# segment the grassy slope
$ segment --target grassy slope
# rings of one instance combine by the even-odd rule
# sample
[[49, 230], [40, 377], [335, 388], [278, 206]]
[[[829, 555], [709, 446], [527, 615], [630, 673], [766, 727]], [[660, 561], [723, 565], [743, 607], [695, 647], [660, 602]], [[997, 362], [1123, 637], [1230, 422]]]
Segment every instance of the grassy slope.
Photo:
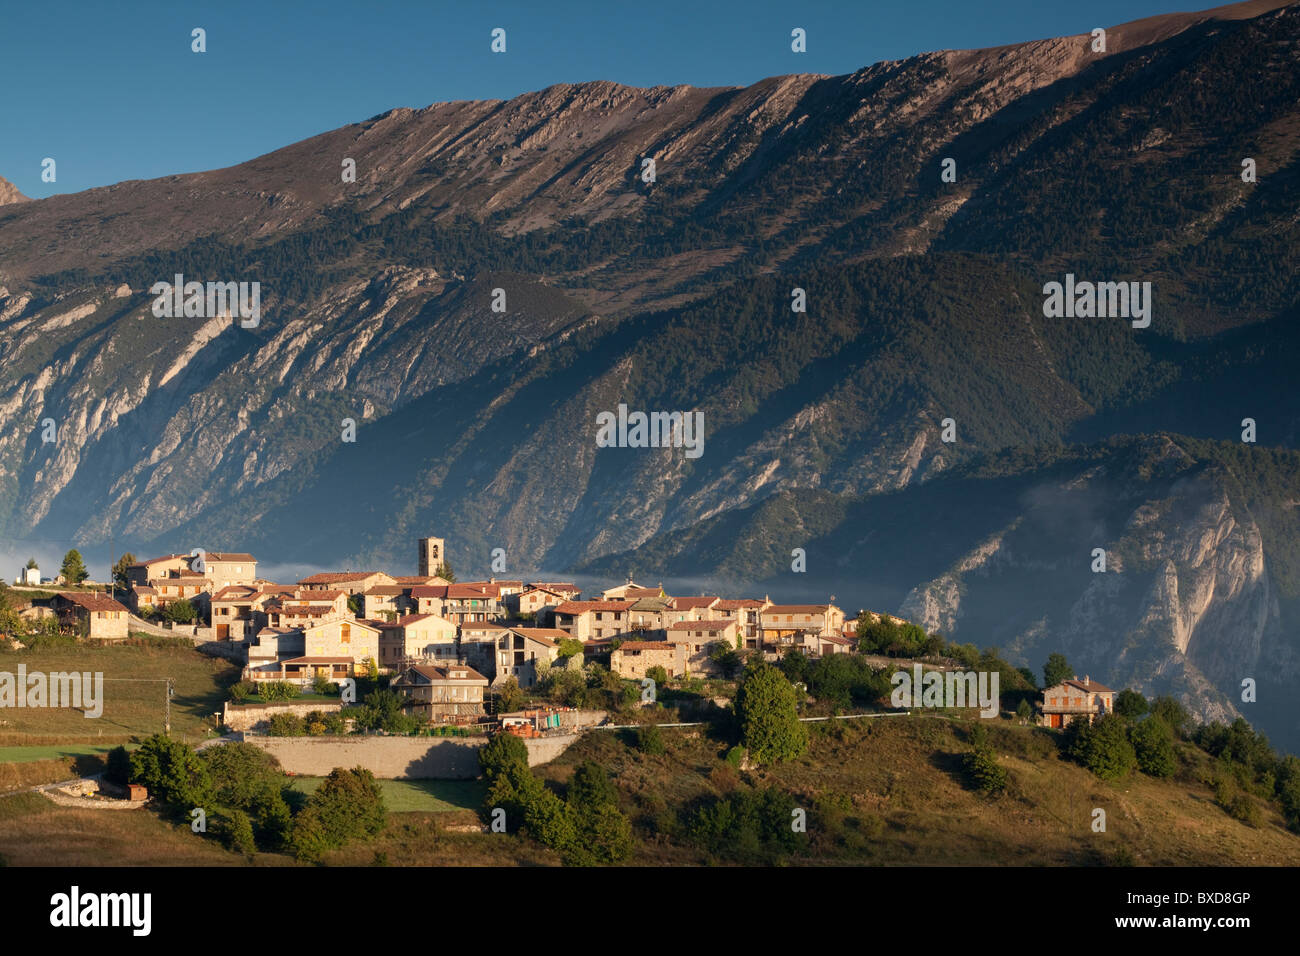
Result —
[[[991, 728], [1000, 762], [1012, 772], [1009, 793], [993, 801], [965, 788], [959, 769], [969, 725], [932, 716], [899, 719], [814, 725], [809, 754], [789, 764], [740, 773], [721, 760], [728, 745], [697, 729], [665, 729], [668, 754], [656, 757], [638, 753], [617, 733], [593, 732], [540, 772], [553, 782], [564, 783], [581, 760], [594, 759], [616, 774], [623, 806], [635, 825], [639, 845], [631, 863], [648, 865], [721, 863], [665, 833], [667, 807], [679, 811], [696, 799], [716, 796], [743, 785], [773, 785], [792, 792], [809, 811], [808, 846], [789, 861], [798, 864], [937, 865], [1107, 865], [1129, 856], [1137, 865], [1300, 865], [1300, 837], [1284, 830], [1279, 816], [1266, 807], [1258, 830], [1233, 820], [1213, 803], [1205, 755], [1183, 745], [1181, 772], [1165, 782], [1138, 775], [1114, 786], [1059, 758], [1051, 733], [1000, 721]], [[12, 864], [74, 865], [235, 864], [238, 858], [148, 812], [114, 813], [57, 808], [34, 794], [0, 799], [0, 857]], [[554, 865], [558, 857], [524, 837], [452, 831], [477, 824], [475, 784], [391, 782], [384, 784], [393, 811], [388, 830], [373, 843], [353, 845], [328, 856], [333, 865], [369, 865], [381, 853], [390, 865]], [[833, 833], [820, 826], [815, 806], [827, 794], [845, 794], [853, 806]], [[1107, 833], [1094, 833], [1090, 826], [1095, 806], [1107, 811]], [[285, 856], [259, 854], [258, 865], [285, 864]]]
[[176, 692], [171, 702], [172, 734], [191, 740], [202, 739], [212, 724], [212, 713], [219, 711], [226, 696], [224, 688], [237, 676], [237, 668], [227, 661], [211, 658], [187, 648], [147, 646], [74, 646], [24, 651], [0, 650], [0, 670], [17, 674], [18, 666], [25, 663], [28, 673], [65, 671], [102, 672], [105, 677], [103, 714], [98, 718], [86, 718], [80, 711], [69, 709], [5, 709], [0, 726], [0, 746], [79, 744], [112, 745], [163, 731], [165, 687], [162, 683], [115, 682], [113, 678], [173, 678]]

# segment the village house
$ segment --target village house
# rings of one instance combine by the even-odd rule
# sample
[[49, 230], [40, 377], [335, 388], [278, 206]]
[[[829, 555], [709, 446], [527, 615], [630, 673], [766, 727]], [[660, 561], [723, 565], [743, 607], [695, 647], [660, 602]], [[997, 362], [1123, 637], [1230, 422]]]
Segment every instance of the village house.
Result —
[[631, 610], [636, 601], [630, 600], [614, 600], [610, 601], [569, 601], [555, 608], [553, 614], [555, 628], [565, 632], [566, 636], [585, 642], [589, 640], [610, 637], [625, 633], [632, 629]]
[[672, 609], [672, 599], [663, 597], [643, 597], [634, 600], [629, 612], [629, 620], [628, 633], [635, 632], [639, 634], [661, 630], [671, 617]]
[[458, 632], [457, 660], [490, 676], [496, 675], [496, 648], [503, 633], [509, 629], [507, 625], [491, 621], [481, 621], [459, 625]]
[[551, 622], [553, 609], [571, 599], [562, 591], [541, 585], [530, 584], [508, 602], [507, 606], [510, 613], [516, 618], [527, 616], [539, 624], [545, 624]]
[[151, 580], [164, 577], [175, 571], [190, 571], [190, 563], [192, 559], [190, 555], [172, 554], [135, 563], [127, 567], [126, 576], [129, 585], [149, 586]]
[[686, 672], [686, 643], [675, 644], [665, 641], [625, 641], [610, 653], [610, 669], [625, 679], [636, 679], [645, 677], [650, 669], [657, 666], [663, 667], [668, 677], [676, 677]]
[[1081, 682], [1076, 676], [1044, 690], [1041, 711], [1037, 719], [1037, 725], [1052, 728], [1063, 728], [1076, 716], [1086, 718], [1090, 725], [1100, 716], [1113, 712], [1115, 691], [1091, 680], [1087, 674]]
[[416, 603], [411, 596], [411, 591], [416, 585], [404, 585], [399, 583], [391, 585], [377, 585], [362, 593], [362, 617], [377, 620], [393, 618], [415, 612]]
[[217, 640], [244, 640], [254, 632], [252, 627], [255, 600], [261, 592], [257, 585], [235, 585], [222, 588], [212, 595], [210, 602], [211, 623], [214, 629]]
[[773, 604], [760, 611], [761, 646], [764, 654], [770, 657], [782, 655], [790, 649], [798, 649], [810, 656], [818, 656], [822, 653], [823, 637], [841, 636], [844, 620], [843, 610], [832, 604], [816, 605], [779, 605]]
[[769, 598], [763, 600], [749, 599], [720, 599], [710, 610], [710, 618], [735, 621], [738, 626], [738, 634], [744, 642], [744, 648], [758, 649], [760, 637], [760, 613], [772, 604]]
[[441, 663], [456, 662], [458, 655], [456, 626], [450, 622], [436, 616], [427, 614], [404, 615], [395, 621], [377, 625], [380, 629], [380, 651], [378, 662], [383, 669], [399, 669], [405, 661], [417, 660]]
[[664, 629], [667, 643], [684, 646], [684, 673], [713, 675], [719, 670], [709, 657], [714, 644], [722, 643], [729, 649], [736, 649], [738, 625], [734, 620], [695, 620], [670, 623]]
[[485, 691], [489, 684], [488, 678], [468, 666], [453, 663], [444, 666], [424, 665], [412, 665], [405, 668], [389, 686], [407, 698], [406, 708], [415, 716], [424, 718], [432, 722], [461, 721], [476, 718], [484, 714]]
[[411, 597], [415, 604], [415, 613], [432, 614], [442, 617], [458, 625], [467, 623], [499, 620], [502, 616], [502, 610], [496, 589], [490, 586], [451, 584], [447, 585], [416, 586], [411, 589]]
[[557, 629], [514, 627], [505, 629], [497, 639], [497, 653], [493, 686], [497, 686], [513, 675], [522, 688], [531, 688], [538, 682], [537, 661], [553, 662], [558, 655], [558, 642], [566, 636], [564, 632]]
[[625, 584], [606, 589], [601, 595], [601, 601], [620, 601], [627, 600], [634, 601], [640, 598], [651, 597], [663, 598], [667, 596], [661, 585], [653, 588], [645, 587], [636, 584], [630, 577]]
[[673, 606], [671, 617], [664, 623], [672, 623], [708, 619], [718, 616], [713, 612], [721, 599], [716, 596], [688, 596], [671, 598]]
[[299, 588], [307, 590], [340, 590], [349, 596], [363, 594], [366, 590], [381, 585], [391, 585], [396, 583], [394, 579], [384, 572], [372, 571], [349, 571], [345, 572], [324, 572], [312, 575], [297, 582]]
[[[240, 553], [206, 552], [203, 556], [203, 576], [207, 578], [213, 591], [236, 585], [249, 585], [255, 583], [257, 560], [249, 553]], [[193, 570], [193, 558], [190, 569]]]
[[90, 592], [59, 592], [51, 600], [51, 607], [58, 619], [61, 626], [73, 628], [85, 637], [106, 640], [119, 640], [129, 637], [129, 609], [105, 594]]

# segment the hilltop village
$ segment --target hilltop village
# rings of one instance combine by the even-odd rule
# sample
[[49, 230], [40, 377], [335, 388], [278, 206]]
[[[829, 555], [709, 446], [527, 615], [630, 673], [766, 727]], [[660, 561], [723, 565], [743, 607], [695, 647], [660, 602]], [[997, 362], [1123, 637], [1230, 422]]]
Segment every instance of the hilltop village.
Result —
[[[577, 667], [596, 659], [623, 680], [729, 677], [741, 660], [757, 655], [774, 662], [794, 651], [811, 660], [858, 651], [858, 626], [862, 619], [907, 624], [896, 617], [861, 611], [849, 619], [836, 604], [776, 604], [768, 597], [670, 596], [661, 585], [643, 586], [630, 579], [586, 600], [575, 583], [495, 579], [458, 583], [446, 560], [443, 538], [419, 538], [417, 575], [397, 576], [376, 570], [321, 572], [286, 585], [259, 577], [256, 558], [248, 553], [204, 552], [165, 555], [125, 566], [126, 602], [95, 591], [63, 591], [23, 613], [49, 616], [90, 639], [110, 642], [127, 639], [133, 631], [189, 635], [206, 648], [241, 664], [241, 679], [254, 688], [274, 681], [305, 688], [385, 675], [391, 688], [405, 695], [407, 709], [428, 721], [461, 723], [483, 718], [492, 692], [510, 683], [527, 692], [553, 667]], [[1036, 722], [1058, 728], [1077, 714], [1090, 721], [1114, 709], [1114, 690], [1078, 676], [1044, 690]], [[181, 606], [191, 612], [194, 622], [178, 627], [174, 611]], [[165, 629], [151, 622], [164, 617], [172, 623]]]

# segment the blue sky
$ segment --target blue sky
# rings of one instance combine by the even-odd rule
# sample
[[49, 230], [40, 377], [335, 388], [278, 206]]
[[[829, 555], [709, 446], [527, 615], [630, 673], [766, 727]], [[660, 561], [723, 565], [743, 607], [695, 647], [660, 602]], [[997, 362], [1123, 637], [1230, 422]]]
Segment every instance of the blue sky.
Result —
[[[983, 47], [1067, 34], [1202, 5], [1193, 0], [928, 0], [833, 2], [671, 0], [501, 3], [314, 0], [310, 2], [131, 2], [6, 3], [0, 22], [0, 173], [28, 196], [40, 197], [118, 182], [230, 166], [298, 140], [401, 106], [421, 107], [442, 100], [503, 98], [556, 83], [603, 79], [634, 85], [745, 85], [767, 76], [796, 72], [847, 73], [869, 64], [937, 49]], [[490, 53], [490, 31], [497, 26], [507, 29], [507, 53]], [[790, 52], [790, 31], [797, 26], [807, 30], [808, 53]], [[190, 50], [192, 27], [207, 30], [207, 53]], [[41, 182], [41, 160], [56, 159], [57, 182]]]

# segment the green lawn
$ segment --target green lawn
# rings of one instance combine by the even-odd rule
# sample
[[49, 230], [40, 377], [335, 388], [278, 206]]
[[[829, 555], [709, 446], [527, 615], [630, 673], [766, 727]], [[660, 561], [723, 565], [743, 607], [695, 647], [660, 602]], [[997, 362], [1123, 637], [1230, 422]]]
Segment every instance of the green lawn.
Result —
[[[406, 780], [382, 779], [377, 781], [383, 793], [386, 808], [391, 812], [446, 812], [460, 810], [477, 810], [482, 804], [485, 793], [485, 784], [481, 781], [431, 780]], [[314, 792], [324, 777], [293, 777], [291, 786], [295, 790], [308, 794]]]
[[[71, 744], [69, 745], [0, 746], [0, 763], [19, 763], [79, 756], [105, 756], [113, 747], [108, 746]], [[135, 745], [128, 745], [128, 749], [134, 749]]]

